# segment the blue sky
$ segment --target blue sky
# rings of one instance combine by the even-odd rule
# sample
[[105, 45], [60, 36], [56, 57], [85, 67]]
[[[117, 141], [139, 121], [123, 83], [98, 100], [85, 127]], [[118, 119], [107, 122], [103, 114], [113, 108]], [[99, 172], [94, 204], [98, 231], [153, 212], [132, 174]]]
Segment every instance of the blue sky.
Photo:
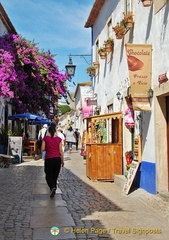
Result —
[[[68, 64], [69, 59], [68, 55], [70, 54], [74, 55], [91, 54], [91, 29], [84, 28], [84, 26], [94, 2], [94, 0], [1, 0], [1, 2], [17, 32], [28, 40], [34, 40], [34, 42], [38, 44], [39, 49], [47, 51], [49, 48], [52, 54], [56, 54], [55, 59], [60, 71], [65, 70], [65, 65]], [[85, 69], [89, 66], [83, 58], [78, 56], [72, 56], [73, 64], [76, 64], [76, 71], [75, 75], [71, 80], [76, 83], [91, 81]], [[73, 84], [68, 82], [69, 92], [74, 91], [76, 87]], [[86, 57], [87, 62], [91, 62], [91, 57]]]

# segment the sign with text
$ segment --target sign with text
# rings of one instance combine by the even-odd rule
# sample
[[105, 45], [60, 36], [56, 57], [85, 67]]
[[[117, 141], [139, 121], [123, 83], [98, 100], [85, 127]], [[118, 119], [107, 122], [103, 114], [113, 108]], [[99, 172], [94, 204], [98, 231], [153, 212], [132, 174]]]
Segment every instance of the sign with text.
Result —
[[151, 83], [152, 63], [152, 45], [148, 44], [125, 44], [126, 48], [127, 60], [129, 72], [130, 81], [131, 89], [131, 93], [133, 109], [135, 110], [142, 111], [150, 111], [150, 103], [148, 95], [148, 90], [150, 89]]
[[87, 103], [86, 99], [90, 100], [91, 99], [93, 95], [93, 91], [91, 87], [92, 86], [84, 86], [82, 90], [81, 88], [81, 94], [82, 110], [82, 116], [83, 118], [91, 116], [93, 112], [93, 106], [91, 105], [87, 105]]
[[86, 102], [87, 102], [87, 106], [96, 105], [97, 105], [97, 100], [95, 99], [87, 99]]
[[130, 190], [135, 177], [140, 163], [136, 161], [133, 161], [130, 166], [130, 168], [128, 172], [127, 180], [124, 185], [123, 189], [123, 193], [124, 191], [127, 195], [128, 194]]
[[10, 155], [14, 157], [14, 159], [12, 159], [12, 162], [15, 163], [21, 163], [22, 159], [22, 137], [16, 137], [10, 136], [12, 137], [8, 137], [8, 155]]

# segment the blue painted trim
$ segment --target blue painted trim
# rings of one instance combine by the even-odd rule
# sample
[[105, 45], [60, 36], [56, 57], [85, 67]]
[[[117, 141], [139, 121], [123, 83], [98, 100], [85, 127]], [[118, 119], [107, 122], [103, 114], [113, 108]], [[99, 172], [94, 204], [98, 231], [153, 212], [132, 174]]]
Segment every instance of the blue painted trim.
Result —
[[138, 187], [143, 189], [152, 194], [156, 194], [156, 167], [155, 163], [153, 163], [142, 161], [138, 170], [136, 177], [136, 183]]

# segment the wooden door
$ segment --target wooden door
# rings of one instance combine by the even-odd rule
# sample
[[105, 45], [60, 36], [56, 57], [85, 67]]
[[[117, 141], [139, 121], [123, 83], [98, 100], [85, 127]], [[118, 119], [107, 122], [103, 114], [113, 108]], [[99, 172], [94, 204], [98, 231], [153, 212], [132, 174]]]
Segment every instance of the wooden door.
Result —
[[98, 179], [111, 180], [115, 179], [114, 178], [114, 156], [113, 152], [114, 146], [109, 144], [110, 145], [99, 145], [98, 148]]
[[114, 180], [114, 174], [121, 175], [122, 173], [122, 147], [121, 145], [113, 144], [107, 144], [103, 145], [103, 144], [97, 146], [97, 152], [98, 176], [97, 174], [98, 179], [110, 180]]

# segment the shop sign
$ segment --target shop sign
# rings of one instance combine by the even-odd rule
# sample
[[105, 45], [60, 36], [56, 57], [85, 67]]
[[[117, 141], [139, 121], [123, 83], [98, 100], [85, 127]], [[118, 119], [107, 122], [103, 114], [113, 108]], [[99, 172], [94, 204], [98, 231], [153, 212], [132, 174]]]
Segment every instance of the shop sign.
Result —
[[87, 102], [87, 106], [96, 105], [97, 105], [97, 100], [95, 99], [87, 99], [86, 102]]
[[152, 45], [148, 44], [126, 44], [126, 50], [128, 67], [130, 80], [131, 90], [131, 95], [133, 108], [134, 110], [143, 111], [150, 111], [150, 101], [148, 95], [148, 90], [150, 89], [151, 85], [152, 64]]
[[88, 105], [86, 100], [88, 99], [89, 101], [92, 97], [93, 93], [92, 89], [88, 86], [84, 87], [81, 91], [81, 95], [82, 97], [81, 96], [82, 108], [82, 117], [85, 118], [91, 116], [93, 112], [93, 108], [92, 105]]
[[124, 185], [123, 190], [124, 193], [128, 194], [130, 190], [132, 185], [138, 169], [139, 167], [139, 165], [140, 163], [136, 161], [134, 161], [130, 164], [130, 168], [128, 174], [127, 179]]
[[7, 154], [12, 156], [14, 157], [12, 161], [14, 163], [21, 163], [22, 159], [22, 137], [18, 137], [16, 137], [12, 136], [8, 137], [8, 149]]

